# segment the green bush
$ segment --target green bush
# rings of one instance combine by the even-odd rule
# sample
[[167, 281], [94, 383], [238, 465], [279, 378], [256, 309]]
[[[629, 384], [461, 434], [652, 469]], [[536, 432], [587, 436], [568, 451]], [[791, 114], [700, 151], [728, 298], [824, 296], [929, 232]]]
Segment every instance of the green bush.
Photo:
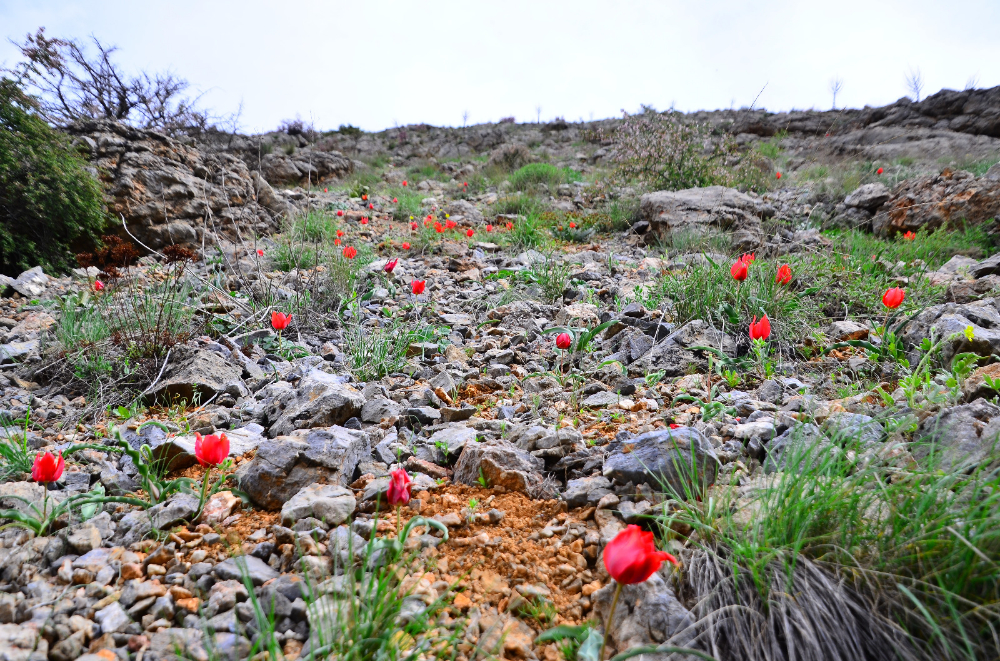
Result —
[[51, 128], [35, 114], [35, 104], [11, 79], [1, 79], [0, 84], [0, 272], [13, 276], [38, 264], [51, 272], [63, 272], [74, 266], [71, 254], [95, 244], [106, 222], [100, 184], [86, 169], [85, 163], [69, 146], [66, 138]]

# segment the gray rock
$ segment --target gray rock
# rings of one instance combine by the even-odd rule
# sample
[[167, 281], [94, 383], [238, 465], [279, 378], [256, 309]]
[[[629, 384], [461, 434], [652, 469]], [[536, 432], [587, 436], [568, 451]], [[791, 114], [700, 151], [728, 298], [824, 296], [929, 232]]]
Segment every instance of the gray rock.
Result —
[[245, 396], [250, 393], [242, 381], [242, 369], [229, 362], [219, 352], [183, 346], [172, 351], [168, 366], [163, 376], [147, 397], [150, 401], [172, 402], [176, 399], [181, 399], [193, 404], [196, 394], [199, 402], [206, 402], [216, 395], [226, 392], [235, 397]]
[[733, 437], [742, 440], [747, 440], [755, 436], [765, 441], [773, 438], [776, 434], [776, 430], [773, 419], [767, 419], [736, 425], [733, 432]]
[[241, 487], [257, 505], [268, 509], [278, 509], [307, 485], [322, 482], [345, 486], [353, 480], [354, 472], [360, 461], [367, 460], [371, 453], [367, 437], [364, 433], [335, 426], [324, 429], [312, 429], [302, 441], [295, 437], [280, 437], [262, 445], [253, 460], [236, 472]]
[[823, 423], [822, 428], [832, 440], [842, 446], [851, 446], [855, 444], [862, 448], [867, 448], [880, 442], [886, 433], [882, 425], [869, 416], [847, 412], [835, 412]]
[[209, 658], [204, 648], [204, 633], [201, 629], [187, 628], [169, 628], [160, 630], [150, 636], [150, 644], [146, 653], [161, 661], [181, 661], [181, 659], [198, 658]]
[[784, 390], [781, 384], [777, 380], [770, 379], [763, 382], [758, 389], [757, 396], [757, 400], [779, 404], [783, 401]]
[[878, 182], [862, 185], [845, 198], [844, 204], [850, 207], [860, 208], [873, 212], [885, 203], [890, 198], [890, 192], [887, 186]]
[[386, 419], [398, 417], [401, 411], [400, 405], [389, 399], [382, 397], [377, 397], [366, 401], [360, 413], [360, 418], [363, 422], [378, 423]]
[[[955, 355], [962, 352], [971, 352], [984, 357], [988, 357], [995, 353], [1000, 353], [1000, 313], [997, 308], [995, 299], [987, 299], [964, 304], [949, 303], [929, 307], [918, 314], [905, 328], [901, 338], [907, 347], [918, 347], [925, 337], [933, 336], [943, 339], [940, 358], [944, 364], [949, 364]], [[912, 364], [916, 364], [920, 357], [920, 353], [914, 350], [909, 355]], [[971, 325], [974, 339], [969, 340], [964, 333]]]
[[403, 417], [407, 419], [411, 424], [416, 423], [420, 425], [427, 426], [435, 424], [441, 419], [441, 414], [437, 409], [427, 406], [415, 407], [408, 408], [403, 411]]
[[345, 568], [353, 565], [364, 558], [366, 553], [366, 540], [346, 526], [339, 526], [330, 530], [328, 538], [327, 548], [328, 552], [334, 559], [336, 567]]
[[478, 485], [480, 476], [484, 476], [488, 486], [502, 486], [511, 491], [518, 491], [537, 497], [542, 497], [543, 487], [543, 478], [540, 471], [544, 468], [544, 462], [507, 441], [500, 440], [487, 442], [467, 444], [458, 461], [453, 478], [454, 483]]
[[23, 362], [30, 355], [37, 352], [39, 347], [39, 340], [30, 340], [23, 342], [13, 342], [5, 344], [0, 344], [0, 364], [10, 364]]
[[268, 427], [272, 436], [286, 435], [297, 429], [303, 429], [341, 425], [351, 418], [360, 414], [365, 403], [363, 395], [339, 377], [313, 368], [300, 379], [295, 389], [288, 383], [274, 384], [266, 389], [265, 397], [255, 411], [255, 417]]
[[45, 291], [49, 283], [49, 277], [45, 275], [41, 266], [37, 266], [21, 273], [10, 285], [19, 293], [29, 299], [41, 296]]
[[255, 586], [260, 586], [267, 581], [277, 577], [279, 573], [255, 556], [244, 555], [227, 559], [215, 566], [214, 573], [219, 580], [234, 580], [242, 582], [244, 576], [248, 576]]
[[102, 542], [102, 538], [99, 530], [93, 525], [85, 524], [78, 527], [67, 537], [67, 541], [77, 554], [85, 554], [95, 549], [100, 548]]
[[441, 420], [446, 423], [453, 422], [459, 422], [469, 420], [476, 412], [477, 408], [463, 401], [460, 408], [448, 407], [443, 407], [439, 410], [441, 415]]
[[429, 439], [418, 442], [416, 449], [416, 457], [440, 465], [444, 465], [454, 462], [459, 456], [468, 443], [475, 442], [477, 435], [476, 430], [461, 424], [453, 424], [446, 428], [436, 431]]
[[763, 469], [765, 473], [769, 474], [779, 470], [789, 470], [800, 471], [810, 465], [818, 465], [830, 451], [836, 451], [836, 447], [824, 436], [818, 427], [812, 424], [800, 424], [790, 428], [766, 445], [767, 455], [763, 463]]
[[[166, 437], [162, 431], [155, 427], [148, 427], [143, 429], [144, 433], [148, 429], [156, 429], [160, 437], [150, 443], [153, 457], [156, 461], [160, 461], [171, 470], [181, 469], [193, 465], [198, 462], [195, 456], [195, 447], [196, 439], [193, 435], [175, 436]], [[219, 431], [227, 436], [230, 446], [230, 457], [239, 457], [257, 449], [266, 440], [263, 435], [264, 428], [256, 423], [250, 423], [243, 427], [233, 430]]]
[[714, 484], [720, 464], [709, 440], [694, 427], [681, 427], [676, 429], [663, 429], [645, 433], [623, 442], [614, 442], [609, 448], [609, 455], [605, 460], [603, 475], [612, 481], [621, 484], [646, 484], [658, 490], [669, 490], [683, 498], [692, 490], [698, 490]]
[[180, 493], [170, 498], [167, 502], [158, 504], [144, 511], [134, 511], [127, 514], [119, 521], [118, 526], [112, 540], [116, 545], [128, 546], [141, 540], [154, 529], [167, 530], [172, 526], [189, 520], [198, 511], [198, 497], [188, 494]]
[[660, 191], [643, 195], [640, 199], [639, 217], [649, 223], [650, 232], [660, 239], [666, 239], [675, 232], [703, 235], [721, 230], [732, 234], [732, 241], [736, 250], [748, 250], [758, 247], [763, 239], [761, 220], [774, 214], [774, 208], [760, 200], [733, 189], [720, 186], [712, 186], [676, 191]]
[[131, 618], [129, 618], [123, 607], [118, 601], [114, 601], [109, 605], [100, 610], [95, 612], [94, 619], [101, 627], [102, 632], [107, 633], [122, 633], [131, 622]]
[[620, 401], [621, 397], [618, 393], [609, 391], [601, 391], [588, 396], [582, 403], [583, 407], [597, 408], [615, 405]]
[[611, 483], [605, 476], [592, 476], [569, 480], [565, 490], [561, 493], [569, 508], [577, 508], [585, 506], [596, 506], [603, 496], [612, 493]]
[[966, 470], [980, 464], [997, 445], [1000, 434], [1000, 407], [980, 398], [968, 404], [948, 408], [937, 415], [927, 419], [920, 425], [910, 449], [913, 456], [920, 461], [929, 462], [937, 470]]
[[599, 614], [614, 643], [616, 651], [621, 652], [633, 647], [660, 644], [672, 638], [671, 643], [683, 647], [695, 638], [695, 618], [680, 602], [661, 574], [657, 571], [646, 582], [623, 586], [612, 623], [608, 621], [616, 585], [613, 580], [592, 595], [595, 611]]
[[355, 510], [356, 502], [353, 492], [343, 486], [331, 485], [312, 484], [305, 487], [282, 506], [281, 513], [282, 523], [287, 526], [293, 525], [295, 521], [308, 517], [314, 517], [331, 526], [336, 526], [349, 518]]
[[38, 630], [41, 627], [35, 628], [18, 624], [0, 624], [0, 657], [5, 661], [28, 661], [33, 658], [32, 653], [35, 649], [39, 639]]

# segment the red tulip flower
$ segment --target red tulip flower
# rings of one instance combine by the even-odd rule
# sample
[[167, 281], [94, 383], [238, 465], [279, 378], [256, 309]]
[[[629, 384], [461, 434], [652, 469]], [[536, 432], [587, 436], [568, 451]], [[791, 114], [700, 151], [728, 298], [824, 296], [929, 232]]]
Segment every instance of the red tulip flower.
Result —
[[670, 423], [669, 426], [670, 429], [676, 429], [681, 427], [682, 426], [676, 423]]
[[903, 236], [904, 239], [907, 240], [911, 241], [915, 239], [916, 235], [911, 231], [907, 231]]
[[363, 201], [367, 201], [368, 197], [367, 194], [363, 194], [361, 197]]
[[424, 292], [426, 284], [426, 281], [418, 280], [413, 280], [411, 283], [411, 290], [414, 295], [418, 295]]
[[776, 179], [780, 180], [782, 176], [781, 172], [779, 171], [780, 172], [776, 172]]
[[463, 186], [467, 187], [468, 185], [468, 183], [467, 182], [463, 182]]
[[202, 466], [217, 466], [223, 462], [229, 455], [230, 447], [229, 441], [225, 434], [203, 436], [196, 432], [195, 435], [195, 457]]
[[508, 222], [506, 223], [506, 227], [508, 230], [512, 230], [514, 226], [513, 222]]
[[402, 183], [402, 186], [406, 187], [408, 184], [406, 180], [405, 179]]
[[344, 233], [343, 230], [338, 229], [336, 233], [337, 238], [338, 237], [342, 237]]
[[336, 238], [334, 241], [334, 245], [337, 246], [341, 245], [341, 240], [340, 238]]
[[570, 221], [569, 226], [571, 229], [575, 229], [576, 227], [576, 226], [575, 222], [571, 222]]
[[[678, 561], [673, 555], [656, 550], [653, 533], [644, 531], [636, 525], [629, 525], [607, 544], [604, 550], [603, 561], [607, 571], [617, 583], [616, 590], [608, 620], [609, 623], [613, 622], [614, 613], [623, 585], [641, 583], [649, 579], [660, 567], [665, 560], [677, 565]], [[598, 658], [604, 659], [604, 650], [611, 630], [608, 626]]]
[[890, 309], [896, 309], [902, 304], [905, 298], [905, 293], [903, 289], [897, 287], [886, 290], [882, 298], [883, 305]]
[[740, 258], [731, 267], [731, 274], [734, 280], [741, 282], [747, 278], [748, 274], [747, 264]]
[[468, 229], [466, 232], [467, 237], [471, 238], [474, 234], [474, 232], [472, 229]]
[[327, 193], [328, 192], [328, 188], [324, 188], [324, 193]]
[[443, 233], [444, 229], [444, 228], [439, 222], [435, 222], [434, 226], [436, 233]]
[[486, 231], [488, 232], [492, 232], [493, 230], [493, 225], [491, 224], [487, 224], [486, 227]]
[[409, 250], [411, 247], [411, 246], [408, 242], [404, 242], [401, 247], [405, 250]]
[[289, 324], [292, 318], [292, 314], [287, 314], [277, 311], [272, 311], [271, 320], [272, 327], [276, 330], [281, 331], [285, 329]]
[[739, 259], [744, 262], [748, 267], [755, 261], [755, 253], [744, 253]]
[[387, 273], [392, 273], [395, 268], [398, 264], [398, 258], [389, 261], [384, 265], [383, 270]]
[[397, 197], [396, 199], [395, 196], [392, 200], [393, 203], [398, 203]]
[[749, 335], [752, 340], [766, 340], [769, 336], [771, 332], [770, 322], [766, 314], [758, 321], [756, 315], [754, 318], [749, 327]]
[[411, 222], [410, 225], [411, 231], [416, 231], [418, 228], [418, 224], [415, 222]]
[[104, 290], [105, 289], [105, 285], [102, 281], [98, 280], [95, 280], [93, 286], [94, 290], [99, 292]]
[[258, 257], [262, 257], [264, 255], [264, 251], [261, 249], [257, 249], [257, 251], [256, 252]]
[[357, 255], [357, 251], [353, 246], [349, 246], [343, 249], [343, 256], [349, 259], [354, 259]]
[[618, 533], [614, 539], [606, 545], [603, 557], [605, 568], [616, 582], [624, 585], [642, 583], [658, 570], [665, 560], [677, 564], [676, 558], [669, 553], [657, 551], [655, 546], [653, 533], [644, 531], [638, 525], [628, 525], [626, 529]]
[[779, 268], [776, 275], [775, 282], [781, 285], [785, 285], [789, 284], [792, 278], [792, 273], [789, 264], [782, 264]]
[[410, 491], [412, 481], [404, 469], [399, 469], [391, 472], [391, 480], [386, 495], [388, 504], [393, 507], [398, 507], [407, 504], [410, 500], [411, 496]]
[[876, 172], [877, 175], [882, 175], [884, 170], [882, 169], [884, 168], [879, 167]]
[[57, 457], [48, 452], [38, 452], [32, 466], [31, 473], [31, 479], [39, 483], [56, 482], [61, 476], [64, 469], [64, 459], [60, 451]]
[[456, 222], [450, 219], [447, 219], [445, 223], [445, 227], [448, 229], [452, 229], [457, 226]]
[[342, 217], [344, 214], [342, 210], [337, 210], [337, 215], [338, 217]]
[[363, 217], [360, 222], [360, 224], [365, 225], [369, 224], [367, 223], [369, 222], [367, 217]]
[[559, 333], [556, 338], [556, 347], [562, 350], [566, 350], [570, 348], [572, 344], [572, 339], [569, 333]]

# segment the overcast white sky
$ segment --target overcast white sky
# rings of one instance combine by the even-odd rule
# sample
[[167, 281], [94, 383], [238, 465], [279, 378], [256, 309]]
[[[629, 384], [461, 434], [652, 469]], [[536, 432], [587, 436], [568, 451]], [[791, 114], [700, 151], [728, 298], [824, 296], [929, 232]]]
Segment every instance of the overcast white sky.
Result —
[[[749, 106], [764, 87], [757, 104], [771, 110], [831, 107], [830, 80], [839, 75], [844, 81], [837, 106], [882, 105], [907, 94], [903, 76], [918, 67], [925, 81], [924, 95], [946, 87], [961, 90], [973, 76], [981, 87], [1000, 85], [1000, 2], [993, 0], [843, 0], [828, 3], [815, 0], [591, 1], [512, 0], [496, 1], [301, 0], [220, 2], [208, 0], [0, 0], [0, 37], [18, 39], [44, 25], [48, 35], [83, 39], [91, 35], [120, 47], [119, 60], [127, 69], [170, 70], [205, 92], [203, 103], [222, 115], [244, 102], [243, 130], [267, 130], [296, 114], [323, 130], [348, 122], [370, 131], [414, 122], [460, 126], [466, 110], [471, 125], [513, 115], [520, 121], [534, 121], [538, 105], [543, 120], [561, 116], [571, 120], [610, 117], [644, 104], [688, 110]], [[7, 41], [0, 45], [0, 62], [11, 65], [19, 53]]]

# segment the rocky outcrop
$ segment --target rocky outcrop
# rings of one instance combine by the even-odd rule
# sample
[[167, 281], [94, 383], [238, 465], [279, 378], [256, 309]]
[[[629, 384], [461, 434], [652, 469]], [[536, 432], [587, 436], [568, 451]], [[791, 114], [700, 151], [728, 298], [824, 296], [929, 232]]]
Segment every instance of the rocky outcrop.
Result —
[[311, 149], [294, 153], [290, 156], [273, 153], [265, 155], [260, 162], [260, 170], [267, 181], [272, 184], [297, 184], [318, 183], [326, 179], [342, 177], [354, 171], [353, 163], [338, 152], [330, 152]]
[[995, 166], [982, 177], [975, 177], [972, 173], [960, 170], [946, 169], [938, 175], [909, 180], [897, 187], [873, 219], [872, 228], [876, 234], [884, 235], [921, 230], [932, 231], [944, 225], [953, 227], [982, 224], [1000, 215], [1000, 167]]
[[270, 209], [261, 200], [275, 196], [263, 179], [255, 178], [244, 161], [233, 154], [200, 150], [192, 141], [175, 140], [157, 132], [142, 130], [109, 121], [85, 121], [66, 129], [75, 139], [74, 143], [89, 159], [104, 186], [110, 212], [117, 219], [124, 218], [128, 230], [141, 242], [154, 249], [173, 244], [201, 247], [202, 239], [213, 243], [215, 234], [236, 239], [236, 225], [251, 233], [264, 234], [277, 229], [279, 220], [278, 205], [272, 203]]

